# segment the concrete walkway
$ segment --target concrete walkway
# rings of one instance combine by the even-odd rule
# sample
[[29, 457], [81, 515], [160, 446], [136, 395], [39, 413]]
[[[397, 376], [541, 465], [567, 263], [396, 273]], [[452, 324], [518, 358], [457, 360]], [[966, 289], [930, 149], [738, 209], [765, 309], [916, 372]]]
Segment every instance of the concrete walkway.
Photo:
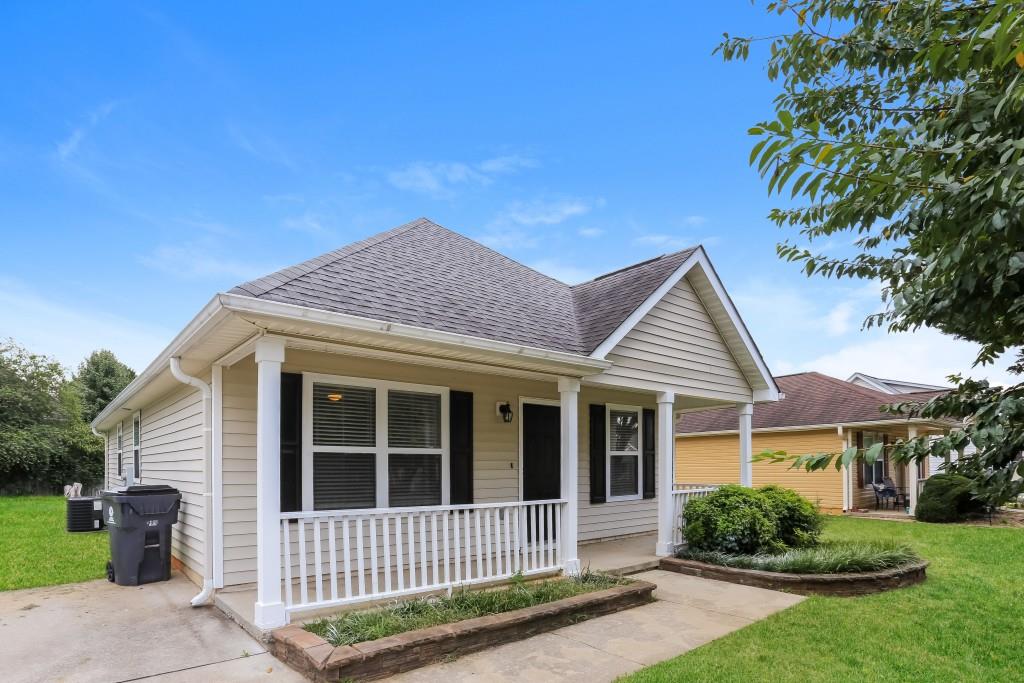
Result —
[[103, 580], [45, 588], [0, 592], [0, 659], [5, 683], [56, 682], [106, 683], [142, 680], [161, 683], [266, 681], [270, 683], [302, 683], [305, 679], [274, 658], [261, 645], [214, 607], [191, 608], [188, 601], [199, 589], [181, 575], [175, 574], [170, 581], [135, 587], [120, 587]]
[[449, 663], [437, 664], [391, 678], [396, 683], [482, 681], [575, 681], [599, 683], [679, 655], [801, 601], [803, 597], [773, 591], [652, 570], [635, 575], [658, 585], [655, 603], [587, 621], [493, 649], [472, 654]]

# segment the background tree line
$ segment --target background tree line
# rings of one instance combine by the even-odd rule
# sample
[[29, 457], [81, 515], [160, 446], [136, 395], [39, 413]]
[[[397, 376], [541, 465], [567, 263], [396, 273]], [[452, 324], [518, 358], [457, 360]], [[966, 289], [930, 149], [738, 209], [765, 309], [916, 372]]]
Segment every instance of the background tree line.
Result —
[[92, 433], [89, 423], [135, 376], [135, 372], [122, 363], [110, 350], [96, 350], [80, 364], [76, 372], [69, 377], [64, 367], [52, 358], [32, 352], [11, 340], [0, 342], [0, 494], [39, 493], [60, 492], [66, 483], [81, 482], [88, 488], [102, 483], [104, 471], [104, 439]]

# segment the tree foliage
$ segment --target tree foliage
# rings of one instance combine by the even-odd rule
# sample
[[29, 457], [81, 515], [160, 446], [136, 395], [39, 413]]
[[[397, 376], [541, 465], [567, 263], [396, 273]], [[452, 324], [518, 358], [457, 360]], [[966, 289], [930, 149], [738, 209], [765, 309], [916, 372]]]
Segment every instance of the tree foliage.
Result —
[[[726, 60], [746, 59], [753, 44], [768, 44], [768, 77], [781, 85], [774, 119], [757, 123], [749, 132], [758, 138], [749, 158], [768, 182], [769, 193], [787, 193], [792, 205], [772, 210], [770, 218], [781, 227], [798, 232], [802, 246], [791, 240], [778, 245], [779, 257], [800, 264], [809, 276], [868, 278], [882, 282], [882, 310], [866, 319], [866, 327], [883, 326], [894, 333], [927, 326], [981, 345], [978, 363], [990, 363], [1008, 349], [1018, 353], [1017, 374], [1024, 364], [1019, 348], [1024, 337], [1024, 4], [1021, 0], [783, 0], [766, 5], [768, 10], [792, 18], [793, 32], [769, 37], [725, 37], [718, 49]], [[962, 447], [968, 438], [979, 448], [977, 454], [960, 460], [955, 469], [973, 478], [980, 494], [1003, 499], [1022, 490], [1012, 473], [1024, 473], [1024, 384], [1000, 387], [954, 375], [955, 391], [924, 404], [902, 404], [888, 408], [902, 414], [961, 420], [966, 430], [931, 445], [924, 439], [897, 443], [892, 455], [903, 461]], [[857, 253], [850, 258], [814, 252], [821, 240], [844, 234], [853, 238]], [[794, 465], [814, 469], [851, 462], [856, 453], [808, 455]]]
[[133, 370], [118, 360], [112, 351], [102, 349], [93, 352], [81, 363], [75, 376], [75, 382], [79, 385], [82, 399], [82, 417], [87, 422], [91, 422], [108, 403], [137, 376]]
[[94, 435], [82, 418], [82, 402], [77, 384], [67, 380], [60, 364], [44, 356], [32, 353], [10, 341], [0, 343], [0, 491], [7, 493], [57, 491], [64, 484], [78, 481], [87, 484], [99, 483], [103, 473], [103, 441]]

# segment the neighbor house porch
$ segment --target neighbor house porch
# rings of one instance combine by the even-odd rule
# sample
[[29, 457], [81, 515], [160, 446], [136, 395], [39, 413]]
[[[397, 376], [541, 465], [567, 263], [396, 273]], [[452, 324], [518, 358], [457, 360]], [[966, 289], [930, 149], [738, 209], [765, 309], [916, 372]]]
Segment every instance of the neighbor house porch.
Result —
[[224, 549], [214, 571], [220, 605], [259, 631], [315, 614], [412, 595], [505, 581], [518, 574], [535, 577], [593, 569], [620, 571], [648, 567], [655, 557], [675, 551], [684, 500], [700, 492], [673, 491], [673, 414], [681, 407], [721, 403], [707, 397], [618, 386], [599, 380], [596, 370], [566, 363], [556, 372], [365, 351], [269, 334], [213, 367], [214, 415], [222, 426], [213, 451], [222, 471], [223, 514], [213, 533]]

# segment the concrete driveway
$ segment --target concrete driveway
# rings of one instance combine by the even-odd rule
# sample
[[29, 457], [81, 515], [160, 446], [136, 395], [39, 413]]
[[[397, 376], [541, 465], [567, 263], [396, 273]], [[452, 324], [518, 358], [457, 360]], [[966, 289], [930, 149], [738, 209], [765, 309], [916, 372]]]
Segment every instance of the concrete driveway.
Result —
[[198, 592], [196, 586], [176, 572], [170, 581], [136, 587], [120, 587], [103, 580], [45, 588], [0, 592], [0, 660], [3, 664], [2, 680], [12, 683], [49, 681], [93, 683], [106, 683], [141, 680], [180, 683], [191, 681], [256, 681], [300, 683], [306, 680], [266, 652], [262, 645], [214, 607], [190, 608], [189, 599]]

